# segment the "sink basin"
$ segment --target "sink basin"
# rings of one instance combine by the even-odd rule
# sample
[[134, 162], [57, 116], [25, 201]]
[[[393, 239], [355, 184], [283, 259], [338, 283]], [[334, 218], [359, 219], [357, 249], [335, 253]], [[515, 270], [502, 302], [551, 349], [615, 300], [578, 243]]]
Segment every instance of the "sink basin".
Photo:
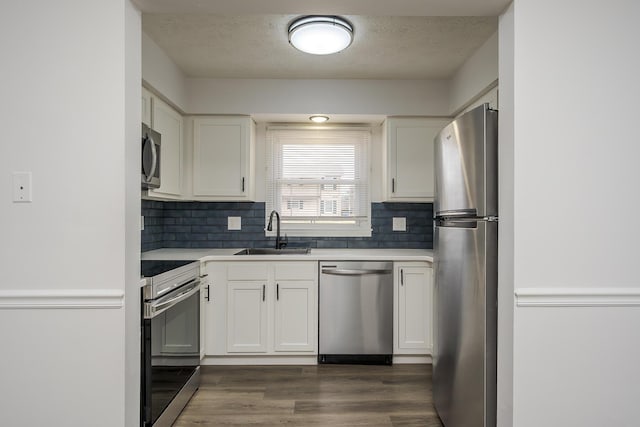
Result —
[[235, 255], [286, 255], [309, 254], [310, 252], [310, 248], [284, 248], [280, 249], [270, 248], [246, 248], [234, 254]]

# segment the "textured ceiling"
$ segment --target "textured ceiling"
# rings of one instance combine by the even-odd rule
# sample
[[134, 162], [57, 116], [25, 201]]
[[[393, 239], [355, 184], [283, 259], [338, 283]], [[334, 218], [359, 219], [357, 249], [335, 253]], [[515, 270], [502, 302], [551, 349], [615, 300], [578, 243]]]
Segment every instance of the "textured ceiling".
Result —
[[143, 29], [189, 77], [226, 78], [276, 78], [395, 79], [430, 79], [449, 78], [462, 64], [497, 28], [497, 18], [493, 16], [484, 17], [382, 16], [342, 15], [355, 25], [355, 38], [353, 44], [341, 53], [324, 56], [315, 56], [299, 52], [287, 43], [287, 25], [299, 15], [240, 15], [165, 13], [143, 13], [142, 21]]

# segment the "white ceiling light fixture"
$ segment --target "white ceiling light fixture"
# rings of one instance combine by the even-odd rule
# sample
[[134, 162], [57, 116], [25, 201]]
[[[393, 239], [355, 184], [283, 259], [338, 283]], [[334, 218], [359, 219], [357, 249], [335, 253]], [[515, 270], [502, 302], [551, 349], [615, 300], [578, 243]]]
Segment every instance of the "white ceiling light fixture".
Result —
[[335, 16], [317, 16], [305, 16], [297, 19], [291, 23], [288, 30], [289, 42], [297, 49], [304, 52], [317, 55], [325, 55], [339, 52], [347, 48], [353, 42], [353, 28], [352, 24], [342, 18]]
[[328, 121], [329, 119], [329, 117], [328, 116], [320, 115], [313, 115], [309, 117], [310, 120], [316, 123], [323, 123]]

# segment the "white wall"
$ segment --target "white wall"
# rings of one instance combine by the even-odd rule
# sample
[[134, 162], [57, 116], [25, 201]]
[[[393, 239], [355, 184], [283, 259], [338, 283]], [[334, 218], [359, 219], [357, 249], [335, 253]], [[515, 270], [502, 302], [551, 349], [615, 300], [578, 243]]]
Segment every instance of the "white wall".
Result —
[[513, 413], [515, 426], [636, 426], [640, 417], [640, 363], [640, 279], [636, 269], [640, 229], [628, 220], [640, 209], [637, 161], [640, 156], [640, 142], [634, 130], [640, 96], [640, 56], [636, 54], [640, 31], [640, 3], [626, 0], [613, 0], [605, 4], [575, 0], [514, 0], [513, 119], [514, 144], [513, 157], [513, 265], [515, 294], [513, 376]]
[[412, 115], [447, 116], [449, 103], [449, 82], [445, 80], [415, 80], [411, 81], [385, 80], [299, 80], [277, 79], [187, 79], [187, 93], [189, 101], [188, 113], [199, 114], [315, 114]]
[[158, 95], [162, 95], [164, 99], [183, 112], [187, 112], [188, 104], [188, 96], [186, 92], [186, 79], [184, 74], [181, 70], [148, 35], [142, 32], [142, 78], [146, 86], [154, 91]]
[[513, 358], [514, 274], [513, 268], [514, 240], [514, 169], [514, 98], [513, 94], [514, 76], [514, 50], [513, 41], [514, 33], [513, 4], [499, 17], [499, 74], [500, 78], [499, 109], [499, 144], [498, 149], [499, 161], [499, 229], [498, 256], [499, 260], [498, 289], [498, 312], [497, 421], [498, 427], [513, 427]]
[[497, 86], [498, 72], [498, 31], [486, 40], [484, 44], [474, 52], [456, 72], [451, 80], [450, 93], [450, 111], [451, 115], [456, 115], [477, 98], [493, 87]]
[[[3, 54], [0, 115], [4, 127], [0, 148], [0, 233], [2, 240], [0, 247], [0, 340], [2, 347], [0, 370], [0, 416], [4, 426], [54, 425], [75, 426], [119, 426], [124, 424], [125, 356], [125, 313], [123, 302], [126, 280], [125, 261], [131, 249], [125, 235], [128, 226], [126, 188], [125, 74], [125, 1], [101, 0], [30, 1], [5, 3], [0, 14], [0, 50]], [[12, 203], [11, 175], [12, 171], [31, 171], [33, 176], [33, 203]]]
[[139, 168], [141, 161], [140, 139], [141, 125], [141, 13], [127, 0], [125, 4], [125, 157], [125, 281], [125, 391], [124, 395], [125, 415], [124, 425], [132, 427], [140, 424], [140, 348], [141, 344], [140, 321], [140, 293], [138, 284], [140, 276], [140, 215], [141, 209]]

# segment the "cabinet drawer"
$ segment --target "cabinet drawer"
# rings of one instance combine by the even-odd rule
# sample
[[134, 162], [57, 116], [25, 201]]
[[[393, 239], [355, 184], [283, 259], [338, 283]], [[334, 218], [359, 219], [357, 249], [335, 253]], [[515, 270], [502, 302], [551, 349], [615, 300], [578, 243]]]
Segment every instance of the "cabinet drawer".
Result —
[[287, 263], [277, 263], [275, 266], [275, 280], [314, 280], [317, 276], [317, 262], [289, 262]]
[[239, 262], [237, 263], [230, 263], [228, 266], [227, 275], [227, 279], [232, 281], [235, 280], [268, 280], [268, 263], [260, 262]]

